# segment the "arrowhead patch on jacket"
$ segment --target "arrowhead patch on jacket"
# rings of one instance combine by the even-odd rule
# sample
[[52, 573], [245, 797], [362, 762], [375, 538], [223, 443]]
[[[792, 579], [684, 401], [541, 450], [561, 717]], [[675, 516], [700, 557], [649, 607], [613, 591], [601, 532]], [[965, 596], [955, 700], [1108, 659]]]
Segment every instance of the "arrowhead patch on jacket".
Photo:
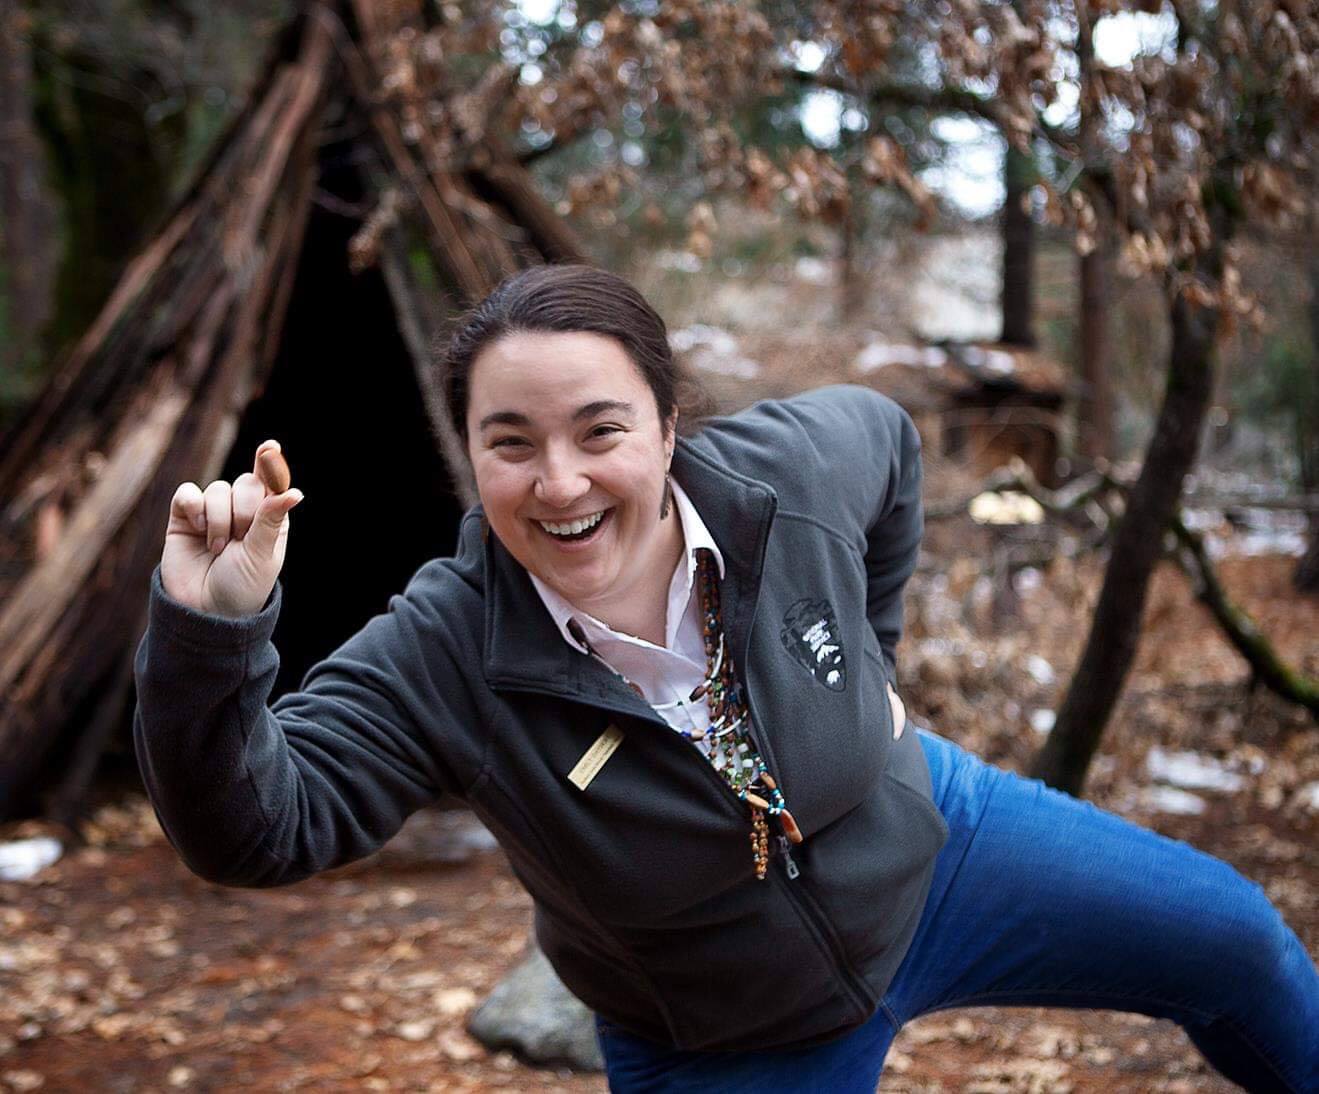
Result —
[[826, 600], [816, 600], [807, 598], [795, 602], [784, 616], [780, 637], [785, 649], [821, 684], [834, 691], [843, 691], [846, 686], [846, 667], [844, 653], [832, 605]]

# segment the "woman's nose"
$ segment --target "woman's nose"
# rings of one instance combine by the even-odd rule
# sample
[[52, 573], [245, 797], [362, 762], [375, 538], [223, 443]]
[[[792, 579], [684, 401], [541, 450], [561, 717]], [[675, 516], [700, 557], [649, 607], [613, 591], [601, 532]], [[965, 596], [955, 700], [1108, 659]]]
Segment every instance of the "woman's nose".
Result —
[[591, 489], [590, 480], [572, 458], [552, 458], [544, 460], [534, 485], [534, 492], [537, 499], [547, 505], [556, 508], [567, 508]]

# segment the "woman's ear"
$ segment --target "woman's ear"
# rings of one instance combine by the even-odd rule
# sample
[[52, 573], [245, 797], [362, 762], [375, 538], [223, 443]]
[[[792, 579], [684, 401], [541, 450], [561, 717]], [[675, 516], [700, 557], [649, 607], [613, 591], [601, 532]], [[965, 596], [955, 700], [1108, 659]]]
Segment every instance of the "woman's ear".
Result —
[[667, 459], [671, 461], [676, 443], [676, 430], [678, 419], [679, 410], [675, 407], [670, 413], [663, 425], [663, 438]]

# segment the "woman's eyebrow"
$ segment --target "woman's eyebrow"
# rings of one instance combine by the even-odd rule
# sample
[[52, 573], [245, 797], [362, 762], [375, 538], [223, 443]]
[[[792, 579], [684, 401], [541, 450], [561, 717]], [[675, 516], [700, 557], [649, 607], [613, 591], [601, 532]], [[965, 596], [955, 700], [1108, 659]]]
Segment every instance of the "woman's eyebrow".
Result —
[[591, 418], [606, 412], [617, 412], [630, 415], [636, 413], [633, 405], [625, 401], [615, 400], [599, 400], [583, 405], [573, 415], [573, 421], [580, 421]]
[[491, 413], [482, 418], [478, 426], [478, 431], [483, 430], [491, 425], [500, 424], [525, 427], [530, 425], [530, 419], [520, 412], [504, 410]]
[[[615, 412], [631, 415], [636, 413], [633, 404], [619, 400], [597, 400], [579, 407], [572, 416], [572, 420], [576, 422], [592, 418], [602, 413]], [[491, 413], [482, 418], [478, 426], [478, 431], [483, 430], [491, 425], [500, 424], [528, 428], [532, 423], [528, 416], [518, 411], [504, 410]]]

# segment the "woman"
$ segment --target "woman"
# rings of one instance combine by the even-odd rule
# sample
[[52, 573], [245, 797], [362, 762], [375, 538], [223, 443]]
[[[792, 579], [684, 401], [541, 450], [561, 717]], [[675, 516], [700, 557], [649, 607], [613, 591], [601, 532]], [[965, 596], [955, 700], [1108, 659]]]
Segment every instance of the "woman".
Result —
[[[1258, 888], [1216, 860], [977, 760], [935, 734], [908, 729], [892, 691], [903, 587], [915, 564], [921, 531], [919, 439], [895, 403], [863, 388], [835, 387], [757, 406], [679, 440], [675, 373], [662, 321], [629, 284], [600, 270], [572, 266], [531, 269], [506, 281], [467, 318], [448, 350], [443, 382], [483, 503], [463, 521], [457, 555], [425, 564], [402, 595], [270, 708], [278, 583], [296, 489], [272, 494], [255, 475], [176, 491], [138, 663], [138, 755], [164, 830], [194, 871], [220, 883], [261, 886], [290, 882], [374, 851], [415, 811], [443, 793], [463, 798], [496, 835], [534, 901], [537, 939], [566, 985], [595, 1011], [611, 1084], [617, 1090], [873, 1091], [890, 1038], [905, 1020], [930, 1010], [979, 1002], [1115, 1007], [1175, 1018], [1218, 1069], [1253, 1090], [1318, 1090], [1319, 980], [1307, 955]], [[363, 535], [397, 519], [364, 506]]]

